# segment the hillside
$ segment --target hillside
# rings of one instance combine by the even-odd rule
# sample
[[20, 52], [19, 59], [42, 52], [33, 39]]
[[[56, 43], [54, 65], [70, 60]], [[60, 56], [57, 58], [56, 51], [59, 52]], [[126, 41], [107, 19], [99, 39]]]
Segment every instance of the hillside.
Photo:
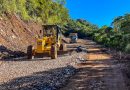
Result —
[[32, 45], [33, 45], [36, 39], [40, 34], [39, 33], [40, 30], [42, 30], [42, 24], [55, 24], [62, 25], [66, 23], [69, 18], [68, 9], [64, 7], [65, 3], [65, 0], [12, 0], [8, 1], [2, 0], [0, 2], [0, 57], [4, 57], [10, 55], [14, 57], [20, 56], [25, 54], [26, 52], [27, 46], [31, 44]]
[[[19, 55], [18, 56], [26, 53], [26, 49], [28, 45], [32, 44], [33, 45], [36, 39], [39, 35], [39, 30], [42, 30], [42, 24], [58, 24], [63, 25], [69, 18], [68, 9], [64, 7], [65, 3], [65, 0], [8, 0], [10, 1], [1, 0], [0, 3], [0, 42], [0, 57], [8, 56], [9, 53], [15, 55], [17, 58], [16, 51]], [[25, 52], [23, 53], [21, 54], [21, 52]], [[14, 52], [15, 50], [16, 52]]]
[[[108, 14], [104, 17], [102, 10], [98, 11], [99, 5], [102, 9], [105, 5], [108, 9], [108, 2], [107, 5], [101, 3], [97, 4], [92, 2], [91, 9], [89, 5], [89, 1], [86, 0], [86, 3], [83, 3], [85, 0], [80, 3], [77, 0], [78, 4], [77, 6], [73, 0], [71, 4], [70, 2], [70, 6], [65, 4], [72, 0], [0, 0], [0, 90], [130, 90], [130, 26], [130, 14], [126, 14], [114, 18], [110, 26], [106, 25], [101, 26], [101, 23], [106, 23], [105, 18], [106, 18], [110, 19]], [[94, 24], [100, 17], [102, 18], [98, 23]], [[80, 8], [82, 8], [83, 12], [79, 13]], [[108, 11], [105, 7], [105, 11], [108, 13]], [[72, 15], [75, 11], [77, 14]], [[74, 7], [74, 11], [70, 9]], [[42, 25], [46, 25], [44, 29]], [[89, 6], [89, 9], [84, 7]], [[87, 17], [89, 13], [91, 16]], [[90, 19], [93, 23], [89, 22]], [[113, 0], [111, 4], [112, 7]], [[84, 17], [82, 17], [82, 13]], [[57, 27], [53, 27], [56, 25]], [[91, 13], [94, 12], [95, 14]], [[98, 7], [95, 6], [98, 5]]]
[[31, 44], [32, 45], [36, 44], [35, 43], [36, 38], [40, 35], [40, 30], [42, 30], [42, 25], [39, 23], [34, 22], [30, 21], [29, 22], [25, 22], [18, 17], [20, 16], [18, 16], [14, 14], [15, 15], [11, 15], [7, 14], [9, 15], [5, 15], [3, 19], [3, 17], [0, 18], [0, 52], [2, 55], [10, 53], [11, 54], [13, 54], [14, 51], [26, 52], [26, 50], [27, 46]]

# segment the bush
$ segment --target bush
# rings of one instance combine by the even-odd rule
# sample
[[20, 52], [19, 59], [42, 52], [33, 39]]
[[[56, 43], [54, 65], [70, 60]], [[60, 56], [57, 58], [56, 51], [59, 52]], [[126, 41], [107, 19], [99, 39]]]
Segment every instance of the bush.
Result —
[[8, 13], [13, 14], [14, 14], [14, 13], [19, 15], [23, 20], [32, 20], [39, 21], [45, 24], [60, 24], [62, 25], [68, 21], [69, 17], [68, 11], [67, 8], [65, 8], [63, 3], [59, 3], [65, 0], [55, 0], [57, 1], [51, 0], [0, 0], [0, 14]]
[[127, 44], [126, 49], [125, 47], [125, 52], [129, 54], [130, 54], [130, 44]]

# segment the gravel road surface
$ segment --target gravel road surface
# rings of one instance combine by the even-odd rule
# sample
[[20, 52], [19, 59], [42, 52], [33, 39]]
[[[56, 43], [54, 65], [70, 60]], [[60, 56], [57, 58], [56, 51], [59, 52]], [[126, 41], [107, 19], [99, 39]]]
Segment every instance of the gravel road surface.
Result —
[[[73, 55], [68, 55], [62, 56], [57, 59], [52, 60], [49, 58], [40, 59], [28, 60], [24, 59], [18, 60], [0, 61], [3, 63], [1, 64], [0, 65], [0, 90], [60, 90], [110, 90], [129, 90], [127, 87], [126, 83], [127, 79], [122, 71], [124, 64], [121, 63], [117, 60], [113, 58], [112, 53], [111, 55], [107, 53], [107, 49], [106, 49], [94, 42], [90, 40], [79, 40], [79, 43], [73, 44], [68, 44], [69, 48], [74, 48], [78, 46], [81, 46], [86, 48], [88, 53], [84, 52], [76, 53], [71, 54]], [[80, 57], [82, 57], [86, 60], [87, 59], [86, 64], [80, 64], [76, 62], [76, 59]]]
[[[76, 65], [76, 57], [77, 59], [80, 55], [81, 56], [85, 55], [85, 52], [77, 53], [75, 52], [71, 54], [72, 55], [67, 54], [59, 56], [59, 58], [57, 59], [52, 60], [48, 57], [46, 57], [42, 59], [26, 60], [28, 59], [10, 59], [6, 61], [2, 60], [0, 62], [1, 62], [0, 67], [0, 90], [55, 90], [59, 88], [65, 84], [66, 84], [66, 80], [74, 74], [76, 70], [75, 63]], [[70, 46], [74, 44], [71, 44], [67, 46]], [[76, 48], [79, 45], [75, 45]], [[69, 48], [67, 49], [71, 49], [73, 48]]]
[[119, 61], [114, 59], [113, 56], [105, 52], [108, 50], [106, 49], [94, 42], [90, 40], [86, 40], [86, 42], [84, 42], [84, 46], [85, 44], [88, 51], [87, 57], [88, 59], [86, 64], [82, 65], [79, 66], [79, 71], [72, 77], [70, 79], [65, 87], [59, 90], [129, 90], [126, 85], [125, 81], [128, 81], [127, 80], [124, 75], [124, 71], [123, 73], [122, 70], [124, 64], [120, 63]]

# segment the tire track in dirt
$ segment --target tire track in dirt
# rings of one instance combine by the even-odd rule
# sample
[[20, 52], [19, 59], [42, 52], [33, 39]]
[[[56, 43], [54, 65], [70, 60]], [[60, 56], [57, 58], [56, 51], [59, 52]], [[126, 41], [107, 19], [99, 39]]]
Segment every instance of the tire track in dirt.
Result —
[[105, 52], [106, 51], [108, 51], [100, 45], [99, 45], [94, 42], [90, 40], [83, 41], [83, 44], [86, 45], [87, 51], [88, 49], [88, 55], [87, 53], [86, 58], [88, 58], [87, 63], [85, 65], [81, 65], [79, 66], [79, 70], [76, 75], [75, 75], [69, 80], [67, 85], [63, 88], [60, 90], [128, 90], [125, 84], [125, 80], [123, 74], [121, 70], [122, 65], [110, 55]]

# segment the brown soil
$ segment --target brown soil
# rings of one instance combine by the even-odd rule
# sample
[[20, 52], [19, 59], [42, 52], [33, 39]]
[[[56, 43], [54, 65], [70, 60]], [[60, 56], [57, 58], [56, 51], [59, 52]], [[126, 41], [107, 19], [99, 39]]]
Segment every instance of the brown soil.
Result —
[[79, 70], [78, 73], [71, 78], [70, 79], [68, 82], [68, 84], [63, 88], [60, 90], [128, 90], [128, 88], [126, 86], [125, 80], [122, 70], [121, 72], [121, 68], [124, 66], [116, 60], [110, 55], [105, 52], [104, 48], [89, 40], [86, 41], [82, 43], [85, 44], [86, 44], [86, 48], [88, 49], [88, 54], [86, 56], [87, 60], [88, 59], [86, 64], [84, 65], [78, 65]]
[[26, 21], [25, 23], [24, 21], [20, 19], [20, 17], [14, 14], [15, 15], [6, 14], [8, 15], [5, 15], [1, 17], [0, 18], [0, 53], [1, 51], [6, 49], [7, 50], [18, 51], [25, 52], [28, 45], [33, 44], [34, 44], [34, 43], [36, 39], [40, 34], [41, 33], [39, 33], [42, 28], [41, 24], [29, 21], [29, 22]]

